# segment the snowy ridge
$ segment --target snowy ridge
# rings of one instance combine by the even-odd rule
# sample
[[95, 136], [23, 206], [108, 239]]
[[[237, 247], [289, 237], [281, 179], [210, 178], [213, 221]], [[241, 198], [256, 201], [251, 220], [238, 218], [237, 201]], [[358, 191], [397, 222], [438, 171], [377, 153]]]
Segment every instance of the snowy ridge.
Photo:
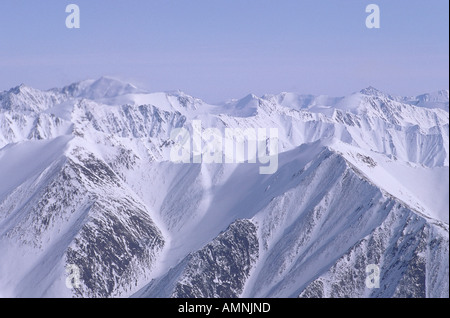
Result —
[[[317, 96], [288, 93], [258, 97], [252, 94], [220, 105], [211, 105], [182, 92], [150, 93], [127, 83], [105, 77], [72, 84], [64, 88], [41, 91], [22, 85], [0, 94], [0, 254], [0, 294], [13, 297], [389, 297], [448, 297], [449, 119], [448, 90], [412, 97], [396, 97], [370, 87], [346, 97]], [[171, 131], [183, 127], [192, 132], [192, 120], [201, 120], [203, 128], [279, 128], [279, 168], [274, 175], [260, 175], [257, 164], [177, 164], [170, 162]], [[375, 263], [381, 268], [381, 289], [367, 289], [365, 267]], [[66, 288], [67, 265], [80, 267], [81, 287], [74, 289]]]
[[[36, 156], [27, 160], [36, 160], [50, 145], [55, 150], [51, 155], [60, 155], [52, 162], [44, 157], [27, 177], [32, 177], [15, 188], [0, 205], [2, 212], [2, 235], [5, 245], [10, 248], [19, 246], [26, 260], [22, 265], [15, 264], [14, 275], [24, 274], [14, 283], [12, 292], [21, 297], [49, 296], [62, 291], [53, 289], [54, 282], [50, 280], [49, 273], [54, 271], [64, 276], [60, 262], [78, 265], [82, 270], [82, 277], [86, 287], [76, 291], [76, 295], [101, 297], [112, 296], [120, 296], [125, 288], [130, 288], [134, 277], [145, 274], [151, 268], [155, 254], [160, 250], [164, 243], [161, 233], [153, 223], [145, 206], [125, 188], [117, 177], [106, 164], [92, 154], [75, 145], [78, 140], [68, 141], [68, 137], [63, 137], [48, 144], [36, 145]], [[25, 143], [14, 147], [8, 153], [24, 150], [32, 145]], [[22, 165], [33, 167], [33, 163], [18, 162], [12, 171], [19, 170]], [[39, 283], [41, 290], [29, 290], [29, 284]], [[10, 255], [15, 250], [5, 249], [5, 255]], [[55, 253], [50, 257], [42, 257], [43, 253]], [[2, 160], [10, 161], [3, 156]]]

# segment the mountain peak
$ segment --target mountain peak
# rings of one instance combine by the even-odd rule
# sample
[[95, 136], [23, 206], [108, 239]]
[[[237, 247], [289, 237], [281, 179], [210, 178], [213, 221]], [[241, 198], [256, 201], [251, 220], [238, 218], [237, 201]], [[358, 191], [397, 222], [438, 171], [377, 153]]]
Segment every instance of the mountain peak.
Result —
[[251, 93], [249, 94], [237, 101], [236, 106], [237, 109], [242, 109], [248, 107], [257, 107], [259, 104], [259, 98], [255, 95]]
[[169, 96], [180, 97], [184, 98], [183, 97], [191, 98], [193, 99], [194, 97], [190, 95], [179, 89], [177, 89], [175, 90], [165, 91], [164, 93], [168, 95]]
[[376, 88], [372, 86], [368, 86], [370, 87], [365, 88], [360, 91], [361, 94], [373, 96], [386, 96], [386, 94]]
[[36, 90], [32, 88], [23, 83], [21, 83], [21, 84], [15, 87], [12, 88], [7, 92], [10, 93], [17, 95], [21, 93], [23, 93], [29, 90]]
[[93, 85], [101, 85], [99, 84], [108, 85], [116, 85], [132, 87], [137, 89], [137, 87], [130, 83], [121, 81], [121, 80], [111, 77], [106, 76], [102, 76], [93, 83]]
[[64, 93], [73, 97], [79, 97], [83, 98], [92, 99], [111, 98], [123, 95], [137, 93], [141, 93], [144, 91], [139, 89], [135, 86], [129, 83], [123, 82], [117, 79], [111, 77], [103, 76], [96, 80], [87, 80], [75, 83], [65, 87], [61, 91]]

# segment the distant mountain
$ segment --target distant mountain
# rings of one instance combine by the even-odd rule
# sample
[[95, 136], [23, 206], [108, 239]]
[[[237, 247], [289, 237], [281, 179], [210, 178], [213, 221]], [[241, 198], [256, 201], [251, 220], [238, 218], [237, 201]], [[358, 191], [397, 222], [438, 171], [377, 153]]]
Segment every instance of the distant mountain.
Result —
[[[392, 96], [371, 87], [344, 97], [317, 96], [286, 93], [260, 96], [251, 95], [219, 105], [211, 105], [180, 91], [152, 93], [114, 79], [105, 77], [44, 91], [22, 85], [0, 93], [0, 263], [0, 296], [9, 297], [449, 297], [449, 99], [448, 90], [411, 97]], [[177, 164], [170, 161], [172, 130], [183, 127], [192, 133], [194, 120], [201, 120], [203, 130], [214, 127], [223, 134], [227, 128], [277, 128], [279, 139], [278, 169], [273, 175], [260, 175], [258, 164]], [[367, 288], [366, 283], [368, 264], [380, 267], [380, 288]], [[66, 287], [67, 269], [74, 266], [80, 270], [80, 287], [71, 289]]]
[[430, 108], [440, 108], [449, 111], [449, 90], [441, 90], [439, 91], [420, 95], [408, 101], [414, 103], [415, 103], [416, 106]]
[[102, 77], [97, 80], [87, 80], [72, 84], [63, 88], [60, 92], [67, 95], [71, 97], [85, 98], [94, 100], [96, 99], [109, 98], [129, 94], [143, 93], [144, 91], [139, 89], [133, 85], [129, 83], [125, 83], [115, 79], [107, 77]]

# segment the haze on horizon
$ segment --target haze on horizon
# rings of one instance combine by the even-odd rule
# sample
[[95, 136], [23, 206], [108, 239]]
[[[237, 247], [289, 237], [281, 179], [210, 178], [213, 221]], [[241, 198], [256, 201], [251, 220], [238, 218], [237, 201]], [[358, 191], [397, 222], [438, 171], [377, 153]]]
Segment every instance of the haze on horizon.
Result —
[[[408, 96], [449, 88], [449, 2], [444, 0], [429, 2], [422, 0], [337, 1], [257, 0], [138, 1], [74, 0], [81, 10], [81, 28], [69, 30], [65, 26], [67, 1], [7, 1], [0, 2], [0, 90], [5, 90], [22, 83], [41, 89], [64, 86], [77, 81], [104, 75], [130, 82], [149, 91], [167, 91], [179, 89], [210, 102], [242, 97], [251, 92], [257, 95], [286, 91], [343, 96], [368, 86], [373, 86], [390, 94]], [[374, 2], [381, 8], [381, 29], [367, 29], [365, 6]]]

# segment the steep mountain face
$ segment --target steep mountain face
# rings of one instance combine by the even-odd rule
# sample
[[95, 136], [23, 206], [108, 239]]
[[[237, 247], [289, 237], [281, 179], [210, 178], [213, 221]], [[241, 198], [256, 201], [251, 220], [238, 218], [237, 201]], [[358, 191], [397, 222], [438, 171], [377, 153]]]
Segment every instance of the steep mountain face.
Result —
[[[448, 297], [449, 120], [447, 91], [411, 97], [395, 97], [370, 87], [347, 97], [312, 96], [289, 93], [259, 97], [252, 95], [220, 105], [211, 105], [181, 92], [151, 93], [110, 78], [82, 82], [44, 92], [22, 85], [0, 94], [0, 271], [0, 296], [19, 297], [424, 297]], [[273, 175], [259, 175], [259, 164], [199, 163], [177, 164], [170, 161], [173, 129], [184, 128], [193, 133], [193, 120], [201, 120], [203, 130], [215, 128], [224, 135], [224, 129], [277, 128], [279, 139], [278, 169]], [[376, 265], [380, 272], [380, 288], [367, 288], [367, 265]]]
[[[231, 211], [240, 211], [238, 216], [250, 218], [247, 222], [256, 226], [258, 242], [250, 245], [246, 242], [236, 246], [223, 241], [220, 235], [193, 256], [189, 256], [159, 280], [154, 281], [137, 293], [135, 297], [177, 297], [181, 296], [216, 297], [221, 295], [203, 292], [205, 279], [214, 284], [225, 268], [231, 273], [233, 267], [225, 262], [218, 268], [202, 265], [212, 263], [211, 258], [218, 260], [225, 253], [229, 262], [257, 247], [259, 250], [249, 272], [247, 261], [238, 262], [238, 274], [250, 273], [240, 296], [247, 297], [352, 297], [441, 297], [448, 292], [448, 280], [443, 279], [448, 273], [448, 224], [431, 220], [375, 186], [355, 167], [334, 151], [327, 148], [317, 148], [306, 147], [285, 155], [282, 166], [274, 176], [243, 188], [252, 188], [249, 202], [242, 201], [235, 202]], [[380, 268], [381, 289], [373, 292], [366, 287], [366, 265], [375, 264]], [[252, 237], [244, 228], [233, 237], [241, 236]], [[230, 280], [221, 280], [223, 288], [231, 285]], [[194, 274], [184, 268], [193, 266], [193, 261], [195, 265]], [[310, 161], [306, 154], [316, 153], [316, 157]], [[180, 285], [190, 291], [180, 294]], [[229, 287], [228, 297], [236, 296]], [[256, 206], [248, 208], [250, 202], [256, 202]], [[257, 198], [267, 202], [258, 202]]]
[[259, 251], [259, 245], [256, 226], [250, 220], [238, 220], [230, 225], [228, 229], [202, 248], [186, 257], [173, 269], [165, 276], [158, 280], [153, 281], [134, 296], [139, 297], [161, 297], [166, 298], [170, 297], [183, 298], [235, 298], [241, 295], [252, 268], [258, 259]]
[[[3, 167], [18, 159], [18, 152], [22, 152], [29, 158], [22, 158], [22, 162], [12, 163], [11, 171], [20, 171], [23, 165], [32, 169], [14, 190], [10, 191], [0, 204], [1, 216], [1, 234], [5, 249], [4, 260], [12, 259], [13, 263], [24, 257], [24, 263], [15, 264], [10, 273], [2, 273], [2, 279], [12, 279], [9, 275], [18, 276], [16, 281], [7, 282], [13, 294], [19, 297], [36, 297], [57, 295], [60, 291], [55, 289], [53, 277], [57, 273], [64, 275], [64, 264], [77, 265], [81, 270], [82, 287], [75, 290], [74, 296], [93, 297], [119, 296], [134, 287], [133, 283], [140, 277], [147, 275], [153, 265], [156, 256], [165, 244], [159, 228], [154, 224], [146, 207], [138, 198], [132, 195], [106, 163], [91, 153], [75, 145], [78, 140], [70, 140], [66, 137], [61, 137], [53, 141], [44, 143], [34, 142], [14, 145], [1, 161]], [[29, 288], [37, 284], [38, 289]], [[63, 150], [71, 145], [73, 149]], [[28, 148], [35, 148], [31, 154]], [[50, 149], [55, 152], [47, 154]]]
[[[365, 237], [340, 258], [330, 269], [308, 284], [300, 293], [299, 297], [384, 297], [420, 298], [427, 297], [448, 297], [448, 249], [448, 226], [441, 224], [427, 224], [423, 218], [418, 217], [409, 211], [403, 209], [388, 216], [384, 222], [369, 235]], [[365, 283], [367, 277], [366, 264], [380, 264], [380, 288], [374, 289], [368, 289]], [[401, 234], [393, 233], [392, 229], [400, 230]]]

